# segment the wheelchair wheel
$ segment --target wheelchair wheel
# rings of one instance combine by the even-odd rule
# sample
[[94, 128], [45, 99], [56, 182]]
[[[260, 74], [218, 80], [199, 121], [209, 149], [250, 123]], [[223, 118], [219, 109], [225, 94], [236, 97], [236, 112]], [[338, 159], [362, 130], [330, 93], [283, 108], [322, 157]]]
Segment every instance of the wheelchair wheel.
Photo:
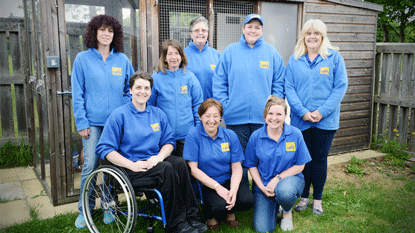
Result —
[[[137, 214], [137, 208], [136, 197], [132, 186], [127, 176], [119, 169], [113, 166], [101, 166], [93, 171], [86, 181], [82, 193], [82, 206], [86, 223], [91, 232], [125, 232], [123, 233], [133, 232], [135, 227]], [[106, 222], [104, 222], [104, 216], [105, 218]]]

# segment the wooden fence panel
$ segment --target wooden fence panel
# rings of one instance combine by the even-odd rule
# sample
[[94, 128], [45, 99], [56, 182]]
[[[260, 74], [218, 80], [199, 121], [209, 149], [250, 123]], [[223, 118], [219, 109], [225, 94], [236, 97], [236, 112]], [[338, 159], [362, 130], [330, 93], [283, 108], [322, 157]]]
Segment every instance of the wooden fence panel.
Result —
[[377, 47], [376, 64], [377, 68], [375, 73], [374, 88], [374, 110], [372, 127], [374, 132], [379, 138], [382, 134], [389, 140], [396, 139], [401, 143], [408, 143], [410, 152], [415, 152], [415, 114], [415, 97], [414, 72], [415, 64], [414, 60], [415, 48], [415, 44], [404, 43], [400, 44], [392, 43], [378, 43]]

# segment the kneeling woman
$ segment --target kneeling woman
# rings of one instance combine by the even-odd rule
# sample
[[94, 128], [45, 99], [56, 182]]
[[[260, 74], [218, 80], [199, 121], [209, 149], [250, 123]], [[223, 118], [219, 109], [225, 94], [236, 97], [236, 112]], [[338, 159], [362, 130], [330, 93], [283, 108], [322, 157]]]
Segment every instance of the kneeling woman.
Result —
[[295, 203], [302, 193], [305, 184], [304, 177], [301, 173], [306, 163], [312, 160], [300, 130], [284, 123], [287, 112], [287, 106], [284, 99], [270, 95], [267, 100], [264, 112], [265, 125], [252, 134], [247, 145], [246, 154], [246, 159], [243, 165], [247, 167], [256, 185], [253, 191], [256, 200], [254, 210], [254, 229], [258, 232], [274, 232], [276, 224], [278, 207], [281, 205], [283, 210], [283, 218], [281, 222], [282, 231], [293, 230], [292, 215], [291, 210]]
[[187, 160], [191, 169], [191, 174], [202, 183], [203, 211], [207, 220], [207, 225], [210, 230], [217, 230], [219, 227], [218, 217], [226, 216], [225, 221], [227, 225], [234, 228], [238, 227], [239, 223], [234, 214], [237, 211], [241, 211], [251, 209], [254, 203], [254, 198], [247, 185], [243, 181], [241, 184], [242, 172], [242, 168], [241, 163], [244, 159], [241, 145], [237, 136], [233, 131], [218, 126], [223, 115], [223, 109], [221, 103], [211, 98], [204, 101], [200, 106], [198, 110], [198, 114], [202, 124], [190, 130], [186, 138], [184, 147], [183, 158]]

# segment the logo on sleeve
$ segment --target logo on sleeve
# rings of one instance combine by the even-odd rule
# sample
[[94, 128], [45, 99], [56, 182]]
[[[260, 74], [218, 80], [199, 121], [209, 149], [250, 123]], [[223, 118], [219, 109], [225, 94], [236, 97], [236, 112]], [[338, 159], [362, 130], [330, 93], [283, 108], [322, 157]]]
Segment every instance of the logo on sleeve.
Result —
[[295, 142], [286, 142], [286, 151], [296, 151]]
[[151, 126], [154, 132], [159, 131], [160, 131], [160, 127], [159, 123], [153, 123], [155, 124], [151, 124]]
[[329, 67], [321, 67], [320, 70], [320, 74], [330, 75], [329, 74]]
[[215, 70], [216, 65], [212, 64], [210, 64], [211, 70]]
[[269, 62], [265, 61], [260, 61], [260, 68], [269, 69]]
[[229, 147], [229, 143], [227, 142], [223, 143], [221, 143], [221, 146], [222, 152], [230, 151]]
[[185, 94], [188, 93], [188, 87], [186, 86], [181, 86], [181, 94]]
[[122, 69], [118, 67], [112, 67], [112, 74], [115, 75], [122, 76]]

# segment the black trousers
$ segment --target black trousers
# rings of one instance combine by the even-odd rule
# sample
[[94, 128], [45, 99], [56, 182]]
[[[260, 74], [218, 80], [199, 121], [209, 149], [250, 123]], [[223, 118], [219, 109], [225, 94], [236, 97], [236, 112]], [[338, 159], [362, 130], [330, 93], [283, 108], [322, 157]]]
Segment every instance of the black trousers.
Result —
[[190, 183], [190, 176], [187, 168], [187, 164], [183, 158], [174, 156], [170, 156], [146, 172], [136, 172], [126, 169], [127, 173], [133, 185], [135, 180], [142, 178], [152, 178], [156, 180], [159, 185], [158, 185], [157, 189], [161, 192], [163, 199], [167, 223], [167, 232], [175, 232], [176, 228], [183, 224], [186, 220], [193, 219], [198, 220], [198, 205]]
[[[202, 195], [204, 203], [203, 207], [203, 211], [204, 215], [207, 219], [217, 218], [221, 219], [225, 218], [227, 213], [233, 213], [237, 211], [243, 211], [248, 210], [252, 208], [255, 202], [254, 197], [247, 184], [243, 182], [240, 182], [235, 205], [229, 212], [226, 208], [227, 204], [225, 200], [217, 194], [215, 190], [203, 185], [201, 189], [202, 191]], [[230, 179], [221, 185], [229, 190], [231, 181]]]

